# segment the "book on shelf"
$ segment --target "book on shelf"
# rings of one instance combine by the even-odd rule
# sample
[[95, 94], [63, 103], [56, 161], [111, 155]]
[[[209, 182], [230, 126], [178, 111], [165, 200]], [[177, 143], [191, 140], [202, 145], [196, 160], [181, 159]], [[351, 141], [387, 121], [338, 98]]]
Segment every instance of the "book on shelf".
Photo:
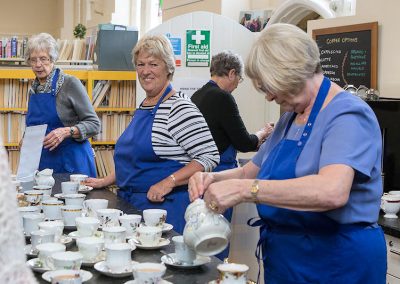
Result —
[[[107, 80], [105, 84], [102, 83], [102, 85], [101, 90], [100, 90], [98, 95], [96, 95], [96, 99], [92, 102], [94, 108], [98, 108], [99, 106], [103, 101], [110, 88], [111, 84], [111, 82]], [[99, 85], [99, 82], [98, 83]]]

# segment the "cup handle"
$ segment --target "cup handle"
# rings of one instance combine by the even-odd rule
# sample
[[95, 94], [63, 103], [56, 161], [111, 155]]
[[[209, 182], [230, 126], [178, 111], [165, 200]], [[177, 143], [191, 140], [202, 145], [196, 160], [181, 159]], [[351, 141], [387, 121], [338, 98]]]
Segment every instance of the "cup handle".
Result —
[[54, 261], [52, 257], [50, 256], [49, 256], [45, 258], [45, 263], [47, 267], [51, 270], [55, 270]]

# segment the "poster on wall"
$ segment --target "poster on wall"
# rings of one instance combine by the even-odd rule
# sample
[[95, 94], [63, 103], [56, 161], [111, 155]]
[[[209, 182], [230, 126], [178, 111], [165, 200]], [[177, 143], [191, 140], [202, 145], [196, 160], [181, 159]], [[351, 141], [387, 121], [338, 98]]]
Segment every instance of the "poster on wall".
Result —
[[166, 34], [167, 38], [170, 40], [173, 50], [175, 57], [175, 63], [177, 67], [181, 66], [182, 64], [182, 38], [177, 36], [172, 36], [170, 33]]
[[210, 30], [186, 30], [186, 67], [208, 67], [210, 63]]
[[253, 32], [259, 32], [264, 29], [268, 22], [272, 14], [272, 10], [252, 10], [250, 11], [241, 11], [239, 15], [239, 23], [248, 29]]

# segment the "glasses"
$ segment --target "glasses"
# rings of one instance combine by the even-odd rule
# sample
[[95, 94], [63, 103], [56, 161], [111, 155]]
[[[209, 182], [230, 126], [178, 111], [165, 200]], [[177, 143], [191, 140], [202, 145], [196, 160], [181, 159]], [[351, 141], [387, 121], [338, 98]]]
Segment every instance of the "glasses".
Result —
[[38, 58], [30, 58], [29, 61], [30, 65], [34, 65], [39, 62], [44, 65], [49, 63], [50, 62], [50, 58], [46, 57], [40, 57]]

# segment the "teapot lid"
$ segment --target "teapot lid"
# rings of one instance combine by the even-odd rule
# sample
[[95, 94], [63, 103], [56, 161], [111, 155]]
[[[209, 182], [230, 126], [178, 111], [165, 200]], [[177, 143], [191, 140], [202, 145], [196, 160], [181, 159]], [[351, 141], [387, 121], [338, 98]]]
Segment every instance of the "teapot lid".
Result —
[[39, 171], [39, 174], [48, 175], [52, 175], [53, 173], [53, 169], [45, 168], [47, 169], [43, 169], [42, 171]]

